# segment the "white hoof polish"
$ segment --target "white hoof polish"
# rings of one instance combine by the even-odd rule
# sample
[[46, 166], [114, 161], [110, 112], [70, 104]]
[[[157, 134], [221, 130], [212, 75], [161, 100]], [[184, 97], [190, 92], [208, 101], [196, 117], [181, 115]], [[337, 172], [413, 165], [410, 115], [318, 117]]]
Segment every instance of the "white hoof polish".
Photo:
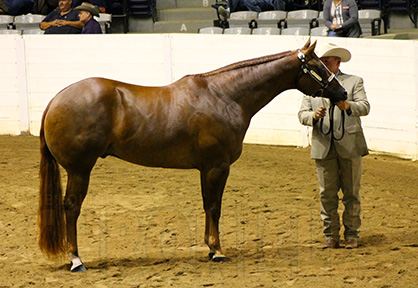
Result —
[[223, 255], [213, 255], [213, 258], [212, 256], [211, 261], [219, 263], [220, 262], [228, 262], [230, 259]]
[[71, 272], [80, 272], [87, 271], [87, 268], [84, 266], [79, 257], [74, 257], [73, 255], [72, 259], [72, 263]]
[[82, 264], [76, 267], [72, 268], [71, 267], [71, 272], [75, 273], [76, 272], [82, 272], [87, 271], [87, 268]]

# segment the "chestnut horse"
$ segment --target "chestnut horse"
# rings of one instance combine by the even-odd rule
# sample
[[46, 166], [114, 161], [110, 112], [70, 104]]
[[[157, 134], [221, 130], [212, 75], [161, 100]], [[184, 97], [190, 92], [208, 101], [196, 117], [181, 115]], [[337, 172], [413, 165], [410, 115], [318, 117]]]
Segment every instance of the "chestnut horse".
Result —
[[[186, 76], [170, 85], [159, 87], [138, 86], [101, 78], [89, 78], [73, 84], [62, 90], [50, 101], [43, 115], [40, 133], [41, 150], [39, 223], [40, 229], [39, 246], [49, 257], [68, 253], [72, 261], [71, 271], [85, 271], [78, 252], [76, 224], [88, 189], [90, 173], [98, 158], [111, 155], [136, 164], [153, 167], [196, 169], [200, 171], [201, 189], [206, 217], [205, 242], [210, 248], [210, 256], [213, 261], [222, 261], [226, 259], [222, 252], [219, 237], [219, 224], [222, 196], [231, 165], [238, 159], [242, 151], [243, 139], [253, 116], [277, 95], [286, 90], [295, 88], [306, 94], [327, 97], [334, 103], [347, 99], [345, 90], [314, 53], [316, 42], [311, 45], [310, 40], [300, 49], [240, 62], [206, 73]], [[63, 201], [58, 164], [66, 170], [68, 178], [65, 196]]]

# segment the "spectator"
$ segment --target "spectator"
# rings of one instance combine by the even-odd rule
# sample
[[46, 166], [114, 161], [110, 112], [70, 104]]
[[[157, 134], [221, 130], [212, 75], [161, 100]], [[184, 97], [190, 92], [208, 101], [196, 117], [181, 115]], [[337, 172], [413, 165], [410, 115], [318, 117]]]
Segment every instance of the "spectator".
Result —
[[326, 0], [323, 9], [324, 24], [329, 28], [328, 36], [335, 37], [360, 37], [361, 33], [361, 28], [358, 21], [358, 7], [355, 0]]
[[75, 8], [75, 10], [79, 11], [79, 17], [80, 21], [84, 23], [84, 25], [81, 32], [83, 34], [101, 34], [102, 32], [100, 25], [94, 18], [93, 16], [100, 17], [99, 15], [100, 11], [98, 7], [89, 3], [85, 2], [84, 2], [79, 6]]
[[34, 5], [34, 0], [0, 0], [0, 9], [2, 9], [6, 14], [15, 16], [24, 14], [31, 13]]
[[48, 14], [45, 18], [40, 25], [40, 29], [45, 30], [45, 34], [80, 34], [84, 24], [79, 20], [78, 16], [78, 12], [72, 9], [71, 6], [72, 0], [59, 0], [58, 4], [59, 10], [55, 10]]
[[311, 156], [315, 160], [319, 186], [320, 207], [321, 215], [324, 225], [324, 233], [326, 237], [324, 248], [339, 248], [340, 232], [340, 220], [338, 212], [339, 199], [338, 193], [341, 188], [343, 194], [342, 201], [345, 207], [343, 217], [345, 248], [351, 249], [358, 247], [358, 230], [361, 224], [360, 213], [360, 187], [362, 168], [362, 157], [369, 153], [361, 125], [360, 116], [368, 115], [370, 108], [363, 85], [363, 79], [357, 76], [342, 73], [339, 68], [341, 62], [346, 62], [350, 60], [351, 54], [348, 50], [331, 43], [322, 46], [317, 54], [328, 69], [336, 76], [348, 93], [347, 100], [337, 103], [338, 109], [326, 99], [318, 97], [304, 96], [298, 115], [301, 125], [313, 126]]

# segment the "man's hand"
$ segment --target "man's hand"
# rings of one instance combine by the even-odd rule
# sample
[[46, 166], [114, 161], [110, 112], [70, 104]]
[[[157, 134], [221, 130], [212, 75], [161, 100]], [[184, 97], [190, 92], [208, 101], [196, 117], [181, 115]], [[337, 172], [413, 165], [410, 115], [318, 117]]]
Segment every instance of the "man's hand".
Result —
[[68, 25], [67, 21], [68, 22], [69, 21], [63, 20], [56, 20], [56, 25], [54, 25], [60, 27]]
[[319, 106], [316, 110], [313, 116], [314, 119], [317, 120], [321, 119], [321, 118], [325, 117], [326, 113], [326, 108], [323, 106]]
[[339, 101], [341, 102], [337, 102], [336, 105], [341, 111], [350, 109], [350, 105], [348, 101]]

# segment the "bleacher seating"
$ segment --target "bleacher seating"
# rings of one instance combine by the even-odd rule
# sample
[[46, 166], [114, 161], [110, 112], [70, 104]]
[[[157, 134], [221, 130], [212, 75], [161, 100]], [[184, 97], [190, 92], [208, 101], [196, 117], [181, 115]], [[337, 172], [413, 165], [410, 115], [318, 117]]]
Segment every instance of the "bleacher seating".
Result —
[[387, 5], [388, 0], [359, 0], [355, 1], [357, 2], [359, 10], [367, 10], [371, 9], [376, 10], [380, 10], [381, 12], [381, 16], [380, 16], [383, 22], [384, 26], [384, 33], [387, 33], [388, 28], [389, 24], [389, 14], [388, 3]]
[[252, 34], [255, 35], [280, 35], [280, 29], [276, 27], [260, 27], [252, 30]]
[[25, 14], [27, 15], [23, 15], [15, 16], [14, 21], [14, 25], [17, 31], [18, 30], [28, 30], [39, 29], [39, 25], [45, 17], [45, 15], [31, 14]]
[[310, 31], [310, 35], [313, 36], [327, 36], [328, 34], [328, 27], [324, 26], [320, 26], [318, 27], [312, 28]]
[[252, 34], [251, 28], [247, 27], [230, 27], [232, 28], [228, 28], [224, 29], [224, 34], [244, 35], [248, 35]]
[[257, 23], [257, 27], [273, 27], [284, 28], [286, 16], [287, 16], [287, 12], [285, 11], [264, 11], [266, 12], [261, 12], [258, 14]]
[[[292, 11], [288, 12], [284, 11], [268, 11], [259, 13], [251, 11], [245, 11], [233, 12], [229, 20], [229, 28], [235, 29], [224, 29], [223, 34], [243, 34], [266, 35], [301, 35], [324, 36], [328, 36], [328, 28], [324, 25], [323, 12], [319, 12], [314, 10], [306, 10]], [[363, 31], [363, 36], [367, 37], [381, 34], [382, 11], [370, 9], [359, 10], [359, 21]], [[201, 33], [222, 34], [222, 33], [209, 30], [209, 27], [204, 30], [198, 32]], [[223, 29], [219, 27], [220, 31]], [[283, 26], [281, 23], [285, 23]]]
[[359, 10], [359, 23], [361, 27], [363, 35], [363, 37], [367, 37], [376, 35], [380, 35], [381, 31], [381, 11], [379, 10], [370, 9], [366, 9], [364, 10]]
[[13, 16], [7, 15], [0, 15], [0, 29], [2, 30], [6, 29], [10, 29], [13, 25]]
[[[258, 13], [254, 11], [240, 11], [230, 13], [227, 26], [218, 24], [221, 23], [214, 19], [212, 25], [224, 28], [247, 27], [255, 34], [268, 34], [277, 35], [277, 30], [267, 29], [252, 31], [252, 29], [266, 27], [277, 27], [280, 33], [281, 29], [295, 27], [304, 27], [312, 30], [312, 35], [324, 35], [323, 20], [323, 12], [318, 9], [323, 5], [322, 0], [314, 0], [306, 1], [294, 1], [293, 9], [308, 8], [307, 9], [288, 11], [267, 11]], [[418, 0], [356, 0], [359, 7], [359, 20], [364, 36], [372, 36], [381, 34], [381, 22], [383, 21], [384, 32], [387, 33], [388, 15], [386, 11], [401, 12], [409, 12], [411, 20], [416, 24], [416, 14], [418, 10]], [[103, 33], [111, 33], [110, 25], [113, 18], [123, 17], [123, 32], [127, 33], [129, 28], [128, 19], [129, 15], [141, 17], [152, 17], [153, 20], [157, 20], [157, 0], [115, 0], [108, 8], [109, 14], [104, 14], [99, 18], [94, 17], [101, 25]], [[172, 32], [203, 33], [219, 34], [219, 31], [212, 30], [211, 32], [200, 31], [200, 27], [205, 28], [204, 24], [199, 26], [190, 24], [188, 19], [180, 17], [182, 13], [197, 13], [191, 11], [192, 7], [201, 9], [203, 14], [202, 6], [216, 13], [210, 6], [218, 0], [205, 0], [203, 4], [192, 0], [171, 0], [164, 4], [159, 5], [161, 10], [175, 10], [180, 13], [170, 17], [167, 14], [175, 11], [160, 11], [158, 17], [169, 19], [158, 19], [164, 21], [172, 21], [171, 26], [179, 26], [172, 29], [177, 31], [166, 31], [167, 29], [155, 28], [162, 25], [154, 25], [150, 32], [168, 33]], [[0, 29], [17, 29], [22, 31], [26, 29], [36, 29], [46, 15], [27, 14], [18, 16], [0, 15]], [[369, 19], [365, 16], [373, 9], [380, 10], [380, 15], [372, 19], [368, 26]], [[196, 14], [196, 18], [207, 18], [202, 16]], [[323, 28], [313, 30], [316, 26]]]
[[310, 29], [306, 27], [290, 27], [281, 30], [281, 35], [310, 35]]
[[133, 15], [139, 17], [153, 17], [154, 19], [156, 12], [156, 0], [129, 0], [129, 10], [132, 16]]
[[230, 13], [230, 17], [228, 21], [229, 23], [229, 27], [244, 27], [255, 28], [254, 22], [258, 17], [258, 12], [252, 11], [237, 11], [239, 12], [234, 12]]
[[209, 5], [215, 1], [213, 0], [198, 1], [196, 0], [189, 0], [175, 1], [171, 0], [166, 2], [162, 1], [157, 1], [157, 20], [152, 27], [152, 32], [157, 33], [197, 33], [200, 28], [208, 27], [212, 26], [217, 18], [217, 12]]
[[103, 34], [112, 32], [111, 31], [111, 26], [112, 16], [111, 14], [103, 13], [99, 13], [99, 17], [94, 16], [94, 19], [99, 22]]
[[219, 27], [203, 27], [205, 28], [200, 28], [198, 31], [199, 34], [223, 34], [223, 29]]
[[[38, 28], [39, 29], [26, 29], [22, 30], [22, 34], [25, 35], [35, 35], [44, 34], [44, 31]], [[15, 30], [18, 31], [20, 30]]]
[[7, 34], [20, 35], [21, 33], [21, 31], [20, 30], [8, 29], [0, 29], [0, 34]]
[[304, 27], [309, 29], [312, 28], [316, 27], [314, 23], [317, 23], [316, 20], [318, 18], [319, 12], [315, 10], [307, 9], [303, 9], [305, 10], [301, 10], [291, 11], [287, 13], [286, 24], [286, 28], [295, 27]]
[[[164, 2], [158, 2], [158, 21], [154, 25], [154, 32], [161, 33], [183, 32], [196, 33], [201, 28], [212, 26], [217, 26], [222, 28], [245, 27], [252, 29], [264, 27], [276, 27], [279, 29], [295, 27], [304, 27], [310, 30], [314, 28], [324, 26], [324, 22], [322, 14], [323, 0], [302, 0], [292, 1], [292, 5], [289, 5], [289, 11], [267, 11], [258, 13], [254, 11], [237, 11], [229, 13], [229, 17], [226, 21], [219, 19], [213, 19], [213, 24], [202, 23], [195, 29], [190, 29], [189, 19], [193, 19], [189, 14], [187, 19], [182, 15], [191, 12], [183, 8], [191, 9], [193, 7], [202, 7], [201, 1], [191, 0], [168, 0], [163, 4], [159, 4]], [[375, 5], [382, 7], [383, 1], [418, 1], [418, 0], [356, 0], [359, 6], [367, 7]], [[217, 5], [224, 5], [224, 2], [219, 0], [205, 0], [203, 2], [208, 4], [202, 6], [212, 9], [216, 17], [218, 17], [216, 11]], [[160, 29], [160, 22], [165, 22], [169, 20], [172, 21], [177, 20], [179, 26], [172, 30], [166, 29]], [[314, 34], [317, 33], [324, 36], [326, 27], [314, 30]], [[168, 19], [168, 13], [174, 13], [174, 9], [179, 13], [183, 13]], [[204, 18], [196, 14], [196, 18]], [[253, 31], [253, 33], [261, 33], [261, 31]], [[171, 23], [173, 27], [177, 23]], [[384, 14], [382, 12], [382, 19]]]

